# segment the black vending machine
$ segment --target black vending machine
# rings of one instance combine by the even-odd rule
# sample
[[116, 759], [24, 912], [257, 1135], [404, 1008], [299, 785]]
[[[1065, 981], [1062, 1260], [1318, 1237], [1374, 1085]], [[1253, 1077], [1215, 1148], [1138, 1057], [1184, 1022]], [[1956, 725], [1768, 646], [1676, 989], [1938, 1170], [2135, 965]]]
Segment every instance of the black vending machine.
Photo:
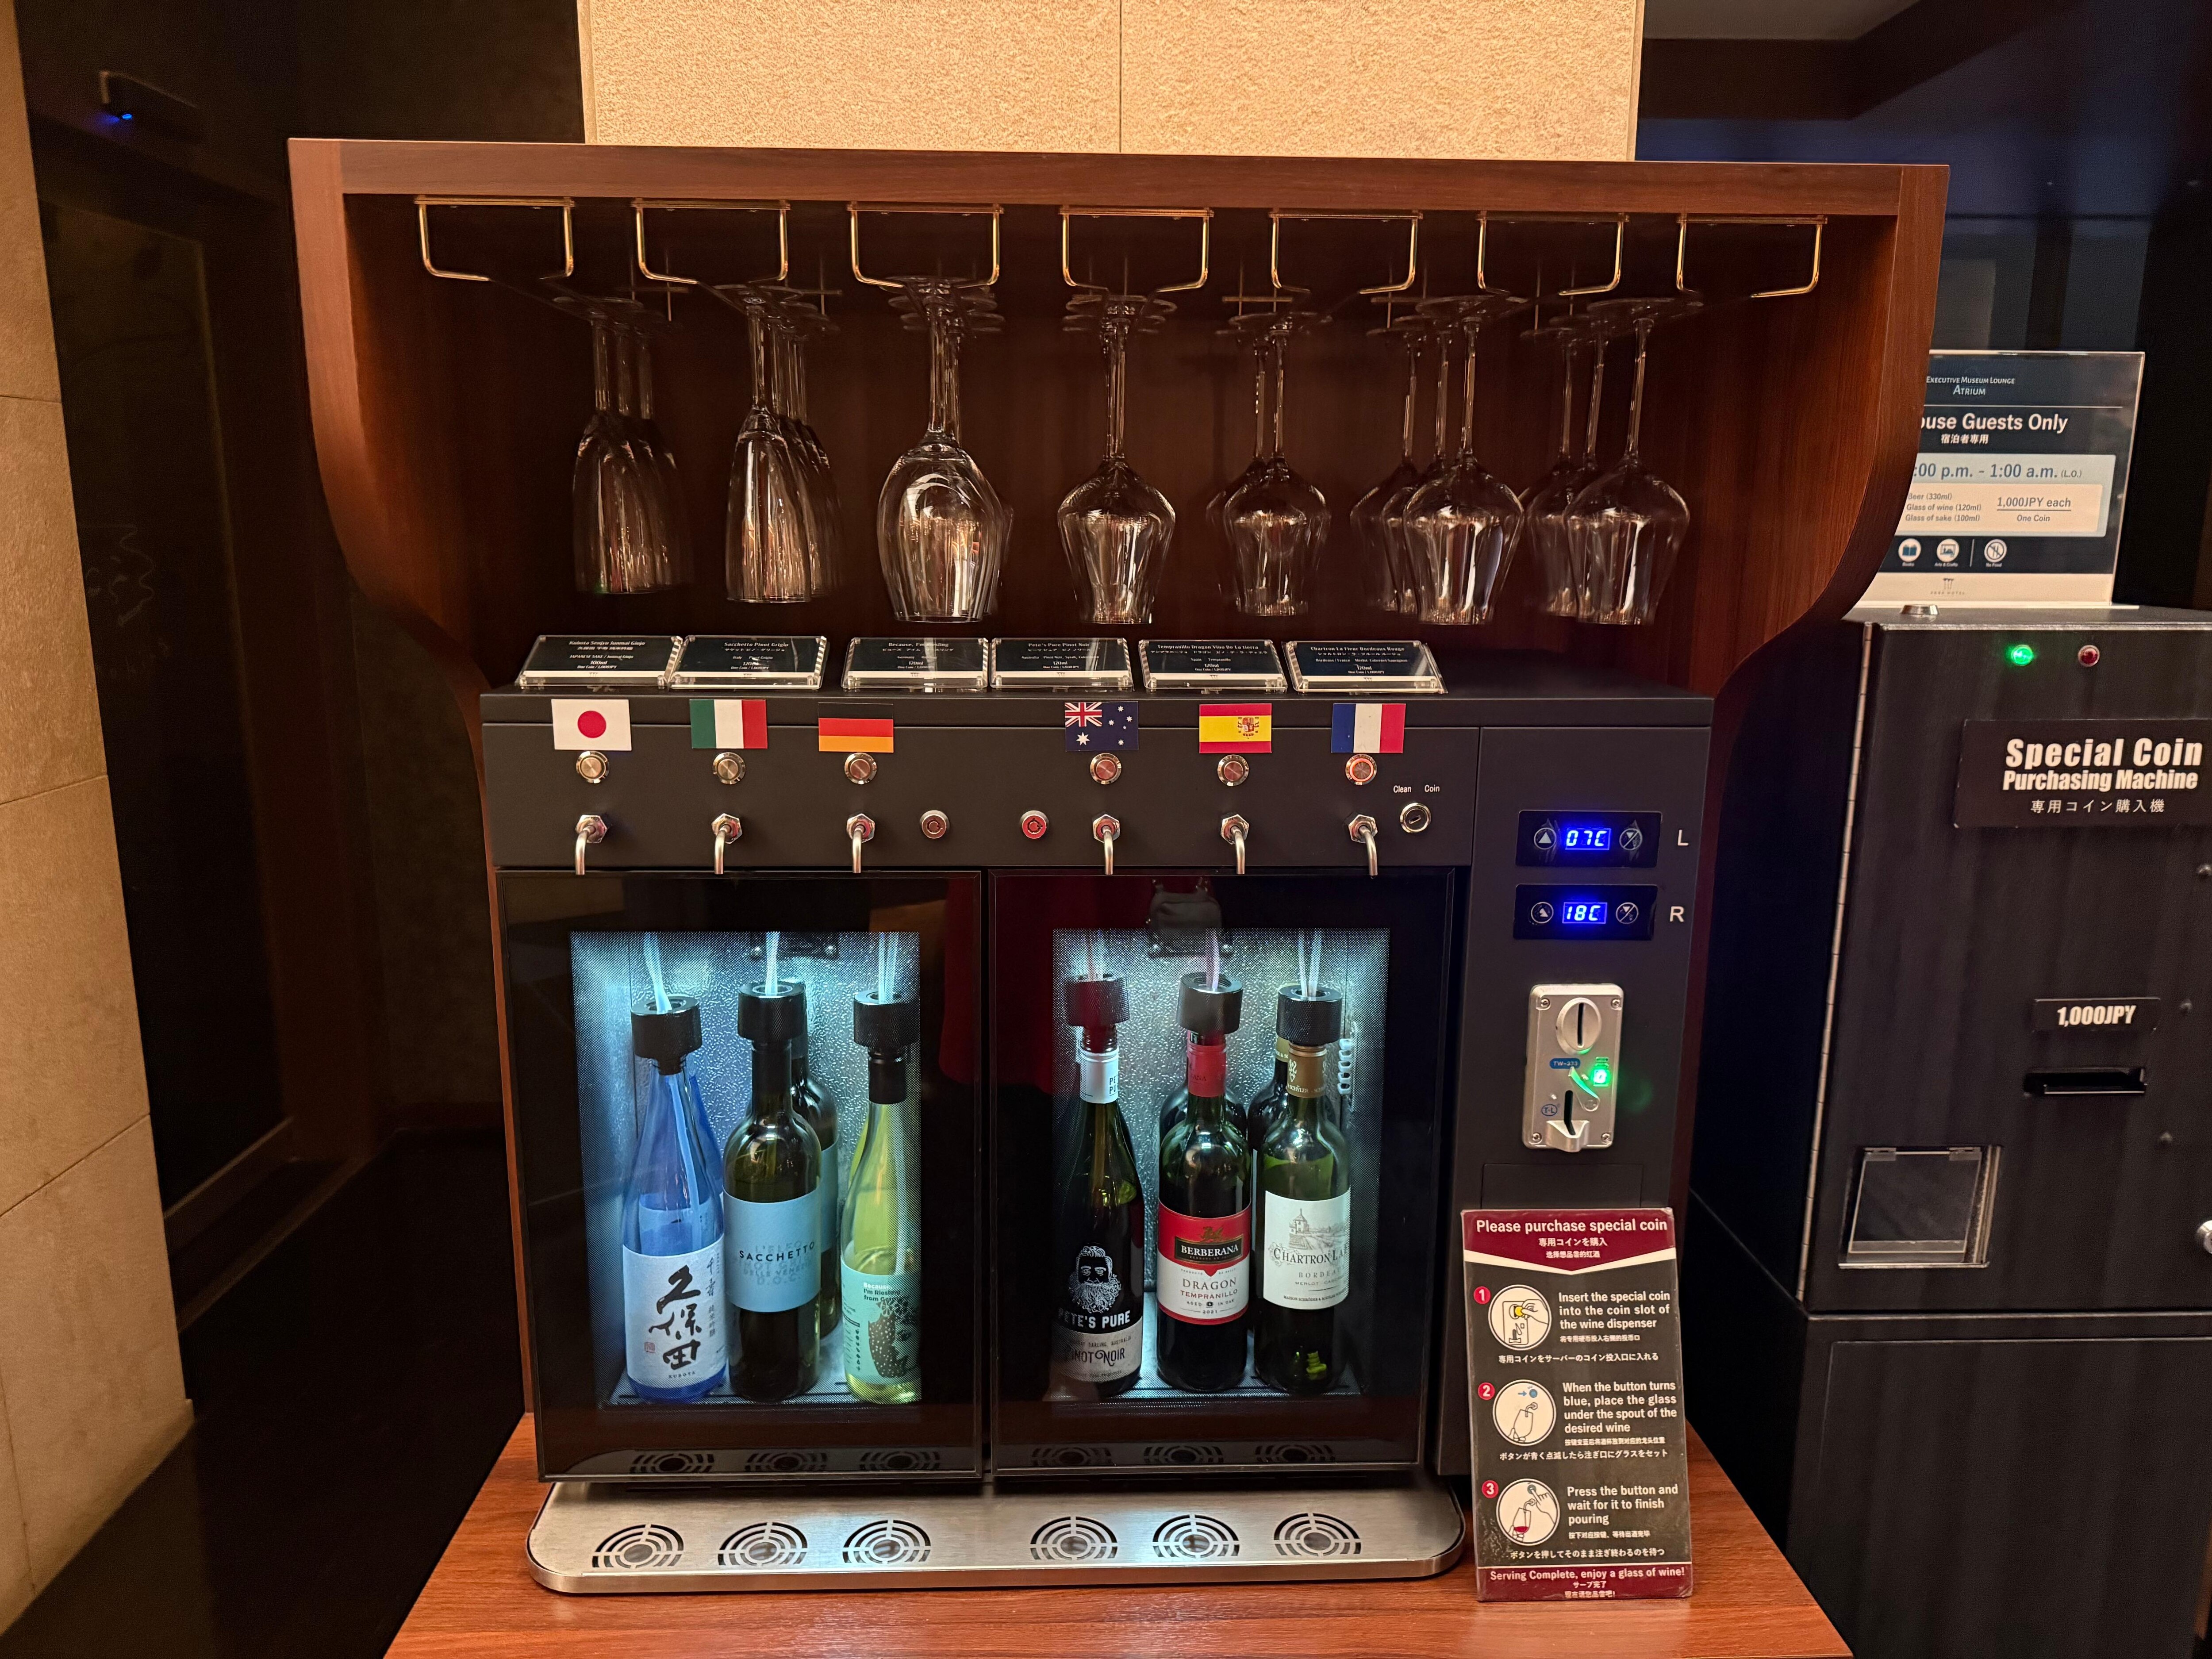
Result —
[[2202, 1624], [2212, 1474], [2212, 617], [2148, 610], [1966, 611], [1867, 610], [1778, 646], [1732, 757], [1723, 805], [1685, 1264], [1686, 1383], [1694, 1425], [1856, 1652], [1870, 1656], [2188, 1656]]

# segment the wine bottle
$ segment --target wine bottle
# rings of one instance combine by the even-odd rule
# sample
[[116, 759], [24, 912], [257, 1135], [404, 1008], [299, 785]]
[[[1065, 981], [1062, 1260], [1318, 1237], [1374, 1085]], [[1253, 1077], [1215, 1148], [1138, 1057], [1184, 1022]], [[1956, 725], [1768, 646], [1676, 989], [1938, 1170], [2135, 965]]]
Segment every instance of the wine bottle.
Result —
[[1057, 1192], [1054, 1265], [1062, 1276], [1054, 1320], [1053, 1366], [1063, 1384], [1083, 1396], [1105, 1399], [1124, 1393], [1139, 1379], [1143, 1342], [1145, 1218], [1138, 1168], [1118, 1097], [1118, 1025], [1128, 1017], [1126, 987], [1118, 975], [1070, 980], [1065, 988], [1067, 1018], [1079, 1030], [1078, 1061], [1080, 1117]]
[[631, 1015], [633, 1053], [650, 1064], [639, 1135], [624, 1191], [622, 1224], [627, 1374], [636, 1394], [643, 1400], [668, 1402], [696, 1401], [722, 1383], [728, 1373], [721, 1285], [724, 1223], [711, 1132], [686, 1058], [702, 1047], [702, 1024], [696, 1000], [663, 997]]
[[1289, 1065], [1289, 1043], [1279, 1033], [1276, 1039], [1276, 1057], [1271, 1081], [1252, 1097], [1246, 1112], [1247, 1138], [1252, 1160], [1252, 1190], [1259, 1192], [1260, 1149], [1285, 1107]]
[[1286, 986], [1278, 998], [1278, 1030], [1290, 1046], [1285, 1107], [1260, 1151], [1261, 1231], [1255, 1335], [1255, 1369], [1261, 1382], [1294, 1394], [1322, 1394], [1334, 1384], [1341, 1364], [1336, 1310], [1350, 1291], [1350, 1175], [1344, 1138], [1325, 1101], [1330, 1087], [1326, 1048], [1341, 1035], [1341, 997], [1326, 986], [1310, 996]]
[[801, 1024], [792, 1047], [794, 1110], [815, 1133], [820, 1150], [820, 1216], [823, 1230], [820, 1249], [822, 1275], [818, 1316], [819, 1331], [825, 1341], [841, 1318], [841, 1278], [838, 1264], [841, 1168], [838, 1143], [838, 1116], [836, 1103], [811, 1075], [809, 1066], [805, 986], [799, 985]]
[[1241, 1022], [1241, 987], [1225, 975], [1209, 986], [1206, 974], [1193, 972], [1181, 980], [1180, 1012], [1187, 1039], [1186, 1112], [1161, 1146], [1158, 1169], [1155, 1287], [1158, 1319], [1155, 1332], [1158, 1367], [1162, 1381], [1178, 1389], [1211, 1393], [1237, 1386], [1246, 1371], [1251, 1191], [1249, 1149], [1225, 1102], [1226, 1037]]
[[811, 1388], [817, 1375], [820, 1278], [820, 1148], [813, 1132], [796, 1109], [791, 1049], [805, 1019], [799, 986], [782, 981], [738, 994], [738, 1031], [752, 1044], [752, 1090], [748, 1112], [725, 1149], [726, 1276], [737, 1340], [730, 1377], [733, 1391], [750, 1400], [786, 1399]]
[[868, 1106], [843, 1198], [838, 1257], [844, 1310], [843, 1364], [848, 1387], [858, 1398], [875, 1403], [900, 1404], [918, 1401], [921, 1295], [919, 1109], [908, 1052], [921, 1033], [916, 1003], [860, 995], [854, 1003], [854, 1040], [868, 1053]]

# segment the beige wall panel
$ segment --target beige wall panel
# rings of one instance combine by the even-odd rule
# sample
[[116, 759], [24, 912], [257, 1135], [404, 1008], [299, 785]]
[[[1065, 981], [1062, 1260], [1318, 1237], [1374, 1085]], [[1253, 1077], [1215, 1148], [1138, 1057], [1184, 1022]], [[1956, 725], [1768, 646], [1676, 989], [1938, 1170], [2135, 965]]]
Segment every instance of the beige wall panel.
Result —
[[34, 1588], [30, 1571], [27, 1542], [15, 1476], [9, 1428], [5, 1412], [4, 1397], [0, 1397], [0, 1629], [10, 1623], [30, 1601]]
[[586, 131], [597, 143], [706, 145], [1112, 151], [1117, 143], [1117, 0], [580, 0], [586, 47]]
[[[98, 776], [105, 765], [59, 403], [0, 396], [0, 729], [7, 732], [8, 766], [0, 780], [0, 801], [19, 798]], [[37, 326], [50, 337], [42, 275], [38, 291]], [[0, 316], [7, 315], [7, 296], [0, 294]], [[34, 224], [28, 237], [34, 252], [38, 246]]]
[[0, 1392], [7, 1401], [33, 1578], [45, 1585], [182, 1437], [191, 1420], [178, 1352], [149, 1121], [143, 1116], [76, 1166], [0, 1216]]
[[[14, 1206], [149, 1112], [108, 792], [103, 777], [0, 805], [0, 1079], [6, 1079], [0, 1114], [0, 1210]], [[149, 1189], [146, 1218], [160, 1243], [159, 1200]], [[0, 1253], [0, 1279], [20, 1276], [21, 1266]]]
[[1123, 0], [1121, 149], [1131, 153], [1625, 161], [1633, 159], [1641, 0]]
[[59, 392], [27, 134], [24, 88], [18, 66], [14, 7], [0, 2], [0, 396], [58, 399]]

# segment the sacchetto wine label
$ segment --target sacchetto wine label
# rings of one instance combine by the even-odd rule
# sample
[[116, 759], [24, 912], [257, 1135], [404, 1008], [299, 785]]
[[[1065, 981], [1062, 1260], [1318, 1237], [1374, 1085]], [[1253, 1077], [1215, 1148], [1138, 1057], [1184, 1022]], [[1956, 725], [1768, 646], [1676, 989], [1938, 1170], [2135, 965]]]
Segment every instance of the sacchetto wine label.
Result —
[[1154, 1281], [1159, 1313], [1194, 1324], [1224, 1324], [1243, 1316], [1249, 1302], [1250, 1273], [1249, 1207], [1227, 1217], [1191, 1218], [1162, 1205], [1158, 1211], [1158, 1254]]
[[1262, 1295], [1267, 1301], [1285, 1308], [1315, 1310], [1333, 1307], [1346, 1299], [1349, 1288], [1350, 1250], [1350, 1194], [1322, 1200], [1298, 1200], [1268, 1192], [1265, 1195], [1262, 1229]]
[[792, 1200], [758, 1203], [724, 1194], [726, 1231], [724, 1247], [730, 1301], [750, 1312], [786, 1312], [817, 1297], [820, 1291], [819, 1189]]
[[865, 1384], [881, 1385], [907, 1382], [917, 1373], [920, 1333], [921, 1275], [915, 1272], [886, 1274], [865, 1273], [847, 1263], [840, 1263], [844, 1327], [844, 1364], [848, 1376]]
[[624, 1249], [623, 1260], [628, 1373], [634, 1382], [648, 1388], [684, 1389], [726, 1368], [726, 1351], [720, 1316], [722, 1243], [719, 1241], [699, 1250], [669, 1255], [651, 1255]]

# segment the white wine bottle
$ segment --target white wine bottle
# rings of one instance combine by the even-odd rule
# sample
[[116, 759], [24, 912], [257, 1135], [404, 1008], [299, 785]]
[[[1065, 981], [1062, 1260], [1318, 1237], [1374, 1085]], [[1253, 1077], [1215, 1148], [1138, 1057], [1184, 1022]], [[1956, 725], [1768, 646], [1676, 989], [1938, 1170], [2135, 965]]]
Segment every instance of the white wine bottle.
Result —
[[843, 1313], [843, 1364], [848, 1384], [855, 1397], [878, 1404], [907, 1404], [919, 1400], [921, 1291], [919, 1113], [910, 1049], [920, 1036], [919, 1012], [915, 1001], [894, 1000], [880, 986], [878, 994], [854, 999], [854, 1038], [868, 1054], [868, 1106], [842, 1203], [839, 1260]]

